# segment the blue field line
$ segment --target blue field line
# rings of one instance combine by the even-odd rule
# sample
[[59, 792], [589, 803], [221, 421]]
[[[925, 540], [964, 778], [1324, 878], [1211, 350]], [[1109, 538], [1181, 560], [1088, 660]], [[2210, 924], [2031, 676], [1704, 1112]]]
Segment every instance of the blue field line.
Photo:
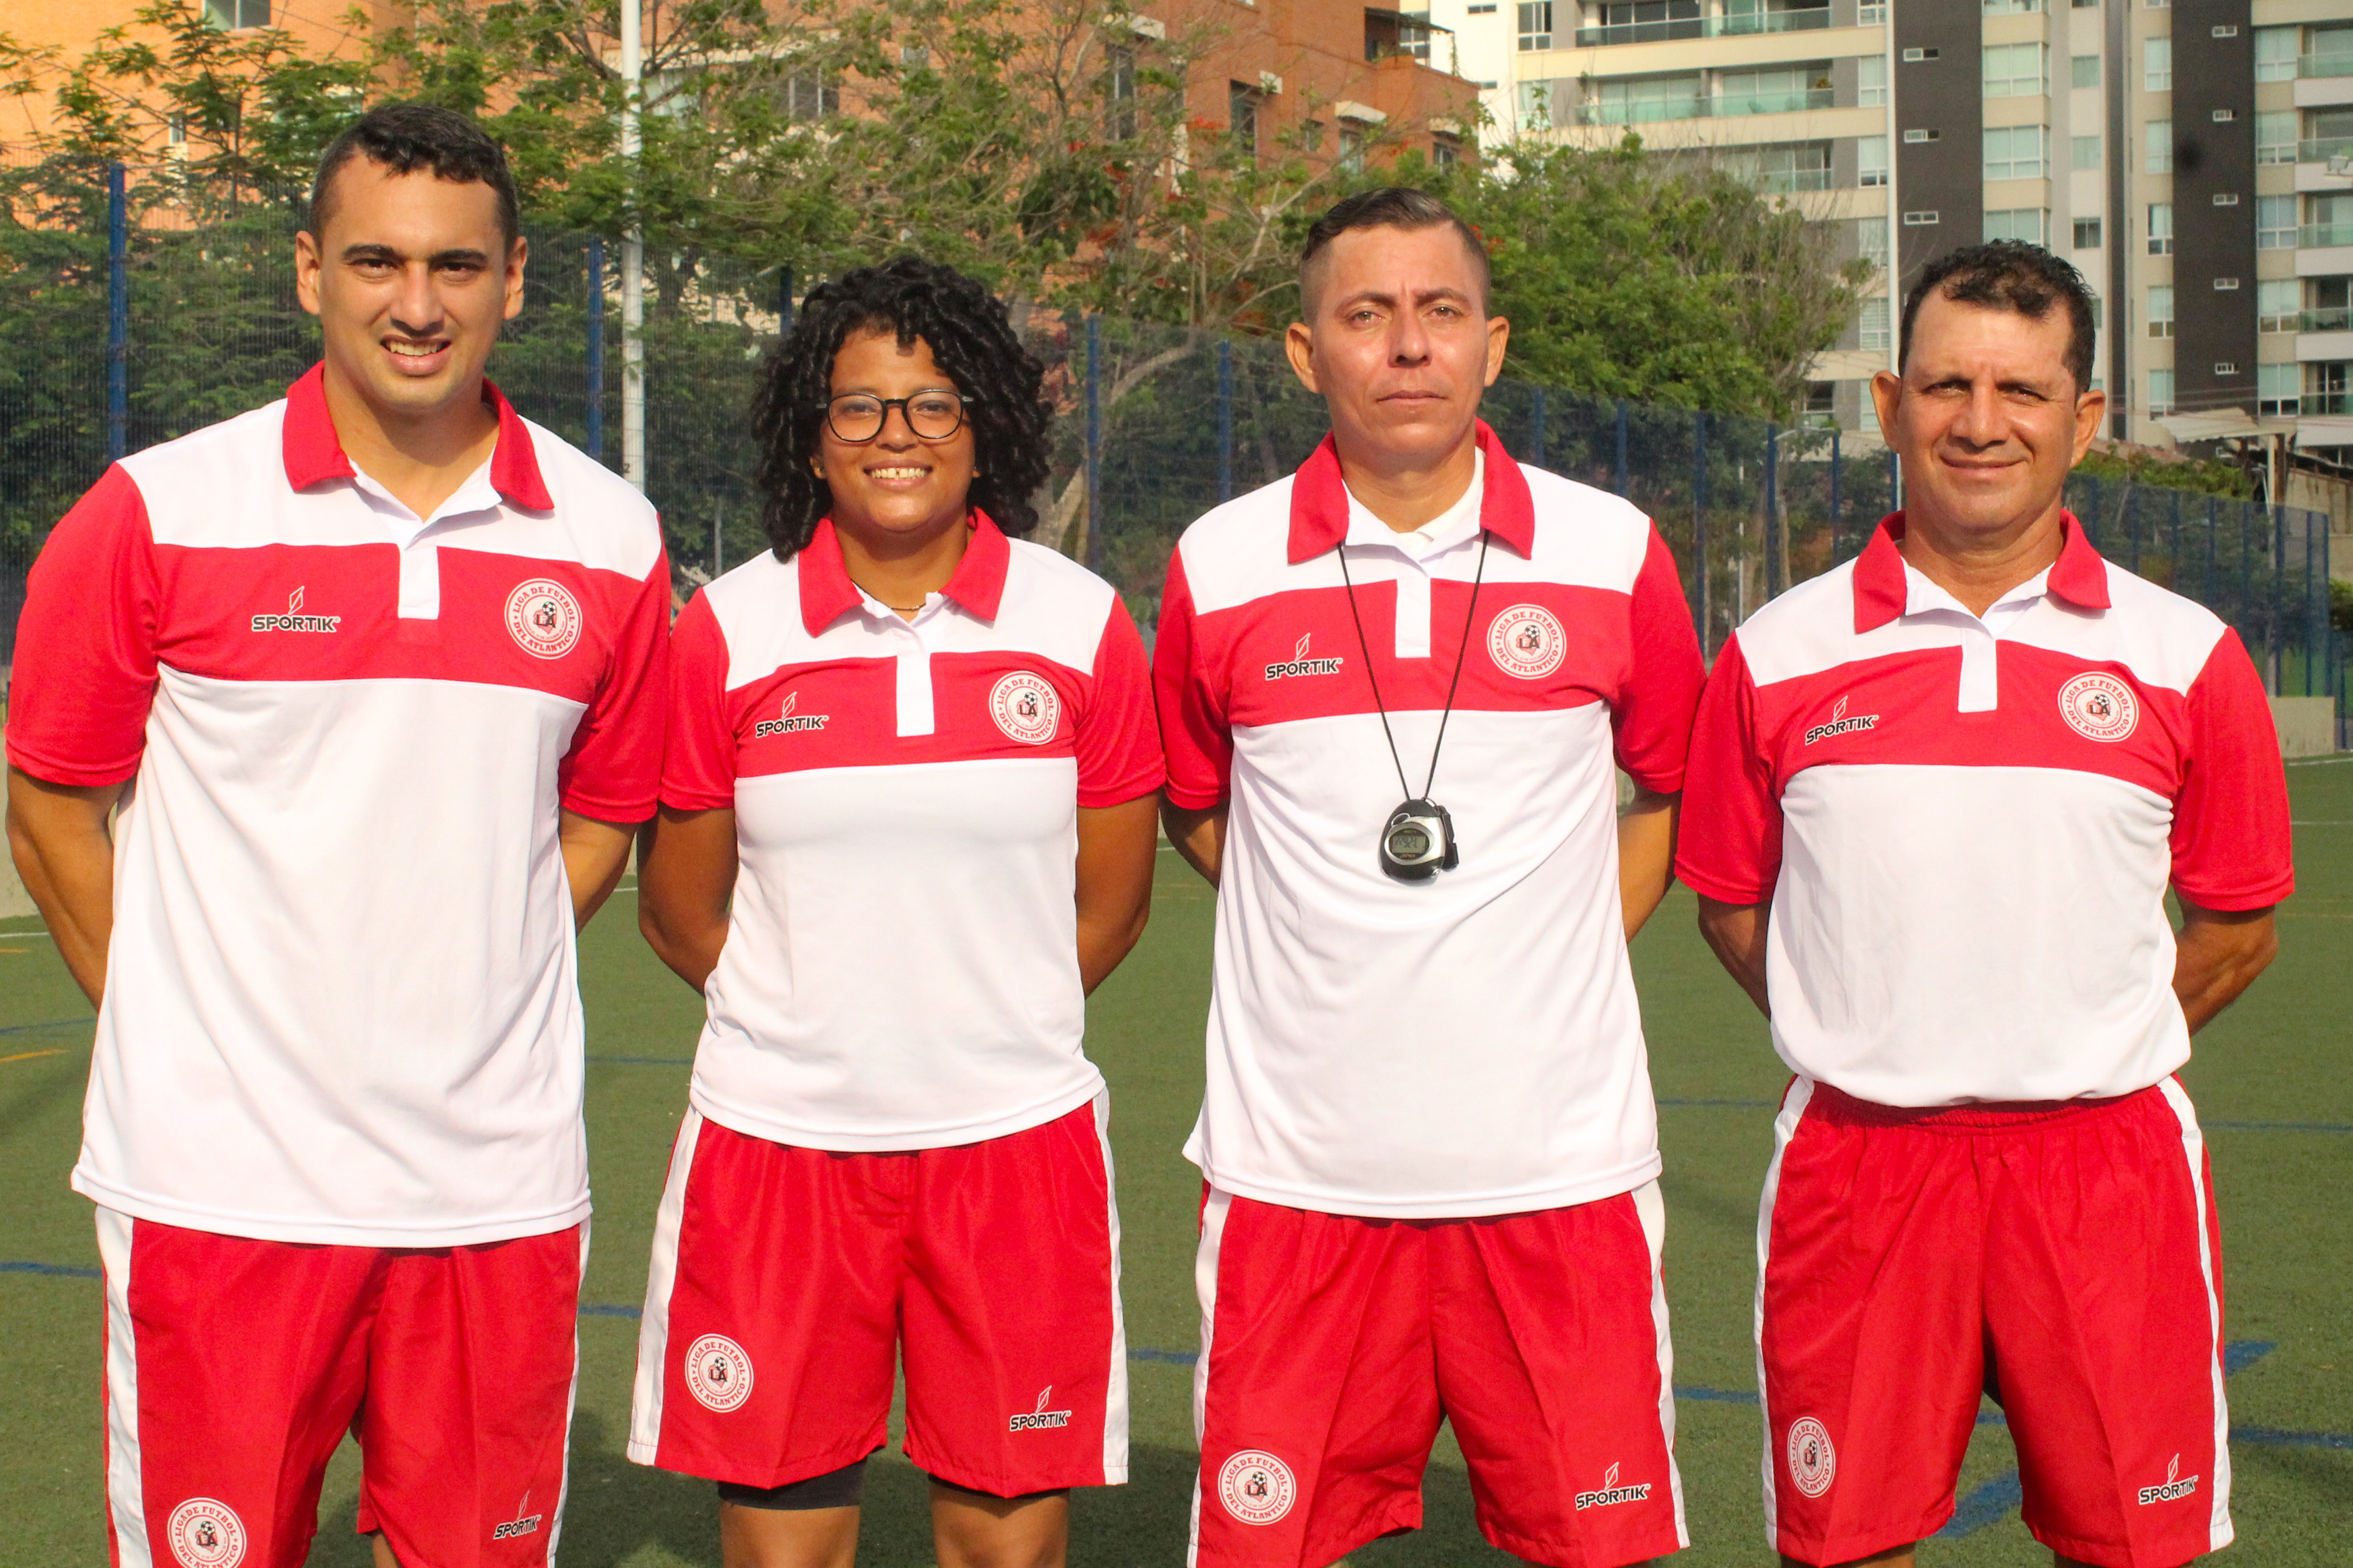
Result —
[[2000, 1521], [2023, 1503], [2022, 1482], [2018, 1473], [2011, 1470], [1989, 1480], [1957, 1501], [1954, 1514], [1946, 1526], [1936, 1532], [1938, 1538], [1954, 1539], [1966, 1536]]
[[85, 1279], [102, 1279], [101, 1271], [95, 1268], [49, 1264], [29, 1261], [11, 1261], [0, 1260], [0, 1273], [21, 1273], [43, 1276]]
[[93, 1017], [85, 1017], [0, 1027], [0, 1037], [45, 1032], [67, 1028], [89, 1026], [96, 1021]]
[[2224, 1130], [2332, 1133], [2353, 1133], [2353, 1124], [2229, 1121], [2200, 1121], [2202, 1128]]

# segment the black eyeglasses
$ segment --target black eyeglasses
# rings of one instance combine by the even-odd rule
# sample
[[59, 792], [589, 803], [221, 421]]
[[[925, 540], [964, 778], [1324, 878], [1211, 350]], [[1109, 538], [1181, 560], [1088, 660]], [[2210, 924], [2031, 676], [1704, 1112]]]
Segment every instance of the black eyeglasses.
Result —
[[967, 400], [955, 392], [936, 388], [902, 398], [882, 398], [868, 394], [847, 394], [831, 398], [826, 405], [827, 423], [834, 437], [846, 443], [858, 444], [873, 440], [881, 435], [892, 406], [900, 409], [912, 433], [920, 439], [939, 440], [953, 436], [963, 425]]

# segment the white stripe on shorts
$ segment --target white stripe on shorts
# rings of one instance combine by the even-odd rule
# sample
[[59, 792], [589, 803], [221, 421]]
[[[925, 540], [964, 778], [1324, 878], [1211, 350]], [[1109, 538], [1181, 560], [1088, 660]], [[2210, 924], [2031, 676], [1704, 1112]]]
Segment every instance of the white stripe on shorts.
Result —
[[139, 1434], [136, 1344], [128, 1300], [135, 1220], [130, 1215], [100, 1205], [95, 1211], [98, 1244], [104, 1275], [106, 1303], [105, 1356], [106, 1489], [113, 1528], [116, 1568], [152, 1568], [153, 1560], [143, 1511], [143, 1483]]
[[1655, 1329], [1657, 1365], [1661, 1381], [1659, 1415], [1668, 1458], [1670, 1487], [1673, 1503], [1679, 1549], [1690, 1546], [1679, 1468], [1674, 1459], [1676, 1422], [1672, 1378], [1673, 1362], [1669, 1317], [1663, 1283], [1662, 1258], [1665, 1219], [1662, 1196], [1655, 1177], [1630, 1194], [1648, 1247], [1651, 1277], [1651, 1311]]
[[[575, 1301], [574, 1344], [574, 1366], [567, 1398], [563, 1461], [558, 1498], [545, 1539], [545, 1563], [548, 1568], [554, 1568], [569, 1490], [570, 1442], [576, 1408], [580, 1360], [577, 1310]], [[579, 1281], [584, 1284], [590, 1249], [590, 1221], [583, 1220], [579, 1226]]]
[[1784, 1154], [1810, 1101], [1814, 1082], [1798, 1076], [1789, 1086], [1774, 1125], [1774, 1147], [1760, 1195], [1757, 1238], [1757, 1272], [1752, 1328], [1757, 1344], [1757, 1372], [1764, 1435], [1761, 1471], [1767, 1547], [1778, 1552], [1777, 1473], [1778, 1450], [1767, 1384], [1763, 1343], [1766, 1275], [1769, 1261], [1771, 1227]]
[[1108, 1134], [1109, 1096], [1107, 1088], [1096, 1095], [1092, 1105], [1106, 1188], [1107, 1230], [1110, 1250], [1112, 1335], [1103, 1421], [1103, 1461], [1104, 1484], [1123, 1484], [1129, 1479], [1129, 1395], [1127, 1354], [1120, 1289], [1121, 1228], [1116, 1199], [1115, 1170]]
[[2196, 1205], [2200, 1264], [2210, 1316], [2211, 1352], [2211, 1367], [2214, 1423], [2210, 1551], [2220, 1551], [2232, 1542], [2235, 1532], [2229, 1508], [2232, 1476], [2225, 1373], [2221, 1359], [2221, 1306], [2215, 1288], [2209, 1225], [2210, 1194], [2206, 1184], [2202, 1134], [2192, 1103], [2177, 1079], [2168, 1076], [2159, 1085], [2181, 1128], [2181, 1140]]
[[691, 1107], [685, 1113], [674, 1147], [657, 1217], [642, 1316], [627, 1456], [638, 1465], [655, 1465], [663, 1414], [664, 1367], [668, 1337], [667, 1315], [675, 1281], [686, 1190], [703, 1119]]
[[[1193, 1415], [1198, 1446], [1206, 1434], [1206, 1401], [1209, 1378], [1211, 1344], [1215, 1320], [1219, 1252], [1223, 1229], [1232, 1200], [1230, 1194], [1210, 1187], [1203, 1207], [1196, 1268], [1196, 1286], [1201, 1311], [1201, 1341], [1193, 1385]], [[1197, 1568], [1202, 1506], [1200, 1468], [1197, 1463], [1191, 1498], [1187, 1559], [1187, 1568]]]

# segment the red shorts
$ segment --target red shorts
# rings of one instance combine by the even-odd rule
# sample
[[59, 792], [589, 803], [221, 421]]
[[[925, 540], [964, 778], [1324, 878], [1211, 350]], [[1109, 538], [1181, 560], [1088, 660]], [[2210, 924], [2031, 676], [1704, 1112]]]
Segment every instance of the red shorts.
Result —
[[1442, 1417], [1451, 1421], [1467, 1460], [1480, 1528], [1497, 1548], [1557, 1568], [1615, 1568], [1687, 1545], [1672, 1448], [1672, 1355], [1660, 1267], [1662, 1208], [1655, 1183], [1633, 1193], [1571, 1207], [1474, 1219], [1409, 1221], [1329, 1215], [1274, 1205], [1212, 1190], [1205, 1205], [1197, 1274], [1205, 1325], [1194, 1400], [1203, 1457], [1194, 1500], [1192, 1563], [1321, 1568], [1378, 1536], [1420, 1525], [1422, 1473]]
[[659, 1216], [641, 1333], [628, 1456], [637, 1462], [753, 1487], [778, 1487], [846, 1467], [883, 1446], [901, 1350], [907, 1372], [907, 1457], [939, 1480], [1001, 1496], [1124, 1481], [1127, 1466], [1126, 1352], [1118, 1299], [1117, 1228], [1103, 1096], [1050, 1123], [970, 1145], [881, 1153], [828, 1152], [747, 1137], [690, 1111], [679, 1135]]
[[141, 1220], [100, 1207], [96, 1219], [108, 1300], [105, 1365], [110, 1558], [117, 1568], [301, 1568], [310, 1555], [324, 1469], [347, 1428], [364, 1456], [358, 1529], [382, 1531], [402, 1562], [442, 1568], [516, 1568], [552, 1562], [561, 1522], [569, 1421], [576, 1366], [575, 1321], [587, 1227], [491, 1244], [431, 1249], [290, 1244], [213, 1234]]
[[2057, 1107], [1968, 1107], [1922, 1111], [1878, 1107], [1800, 1078], [1785, 1097], [1760, 1215], [1759, 1341], [1766, 1428], [1764, 1489], [1770, 1544], [1806, 1563], [1843, 1563], [1931, 1536], [1953, 1515], [1956, 1482], [1983, 1394], [2000, 1402], [2016, 1442], [2028, 1529], [2058, 1553], [2110, 1568], [2173, 1568], [2231, 1542], [2219, 1240], [2202, 1140], [2188, 1097], [2172, 1079], [2121, 1099]]

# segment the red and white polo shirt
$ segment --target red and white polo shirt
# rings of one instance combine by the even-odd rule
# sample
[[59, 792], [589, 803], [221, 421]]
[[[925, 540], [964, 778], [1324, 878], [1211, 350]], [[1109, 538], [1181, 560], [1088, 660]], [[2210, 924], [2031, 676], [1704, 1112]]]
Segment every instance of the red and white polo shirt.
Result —
[[[1655, 1118], [1619, 897], [1615, 760], [1650, 790], [1678, 791], [1703, 668], [1674, 563], [1648, 519], [1621, 500], [1513, 461], [1482, 424], [1478, 473], [1465, 503], [1420, 531], [1397, 534], [1349, 496], [1329, 439], [1295, 475], [1213, 510], [1187, 531], [1172, 561], [1155, 657], [1171, 799], [1191, 810], [1228, 802], [1203, 1112], [1186, 1151], [1219, 1190], [1321, 1212], [1404, 1217], [1476, 1216], [1583, 1203], [1634, 1189], [1659, 1172]], [[1469, 617], [1469, 646], [1430, 796], [1450, 810], [1460, 845], [1460, 867], [1414, 886], [1381, 871], [1377, 846], [1400, 788], [1375, 704], [1374, 676], [1414, 794], [1421, 791]], [[1361, 647], [1341, 569], [1344, 552], [1366, 642]], [[1473, 606], [1482, 537], [1491, 541]]]
[[2288, 806], [2276, 733], [2262, 683], [2235, 632], [2206, 609], [2103, 561], [2070, 515], [2059, 560], [1977, 616], [1903, 559], [1896, 512], [1855, 561], [1794, 588], [1754, 615], [1720, 653], [1701, 710], [1680, 837], [1678, 874], [1704, 897], [1742, 905], [1771, 900], [1767, 955], [1774, 1045], [1792, 1070], [1872, 1102], [1907, 1107], [2117, 1096], [2156, 1084], [2189, 1058], [2189, 1038], [2171, 983], [2176, 952], [2164, 894], [2222, 911], [2267, 908], [2293, 891]]
[[1082, 1049], [1084, 1017], [1074, 906], [1077, 809], [1114, 805], [1154, 793], [1164, 775], [1140, 637], [1113, 588], [1055, 552], [1008, 538], [976, 511], [963, 562], [910, 623], [851, 583], [829, 519], [789, 561], [765, 552], [699, 591], [677, 623], [662, 801], [676, 810], [734, 809], [740, 860], [726, 939], [711, 981], [690, 1096], [697, 1111], [729, 1129], [785, 1144], [834, 1151], [904, 1150], [968, 1143], [1042, 1125], [1092, 1100], [1103, 1080]]
[[60, 521], [33, 568], [19, 632], [6, 752], [29, 775], [72, 786], [130, 783], [116, 829], [114, 923], [75, 1188], [108, 1208], [188, 1228], [292, 1242], [435, 1247], [543, 1233], [579, 1223], [589, 1208], [582, 1122], [583, 1037], [568, 886], [558, 849], [559, 806], [615, 823], [649, 816], [656, 802], [670, 581], [654, 513], [627, 484], [485, 391], [500, 419], [495, 455], [429, 518], [419, 519], [343, 454], [314, 368], [280, 402], [124, 459]]

